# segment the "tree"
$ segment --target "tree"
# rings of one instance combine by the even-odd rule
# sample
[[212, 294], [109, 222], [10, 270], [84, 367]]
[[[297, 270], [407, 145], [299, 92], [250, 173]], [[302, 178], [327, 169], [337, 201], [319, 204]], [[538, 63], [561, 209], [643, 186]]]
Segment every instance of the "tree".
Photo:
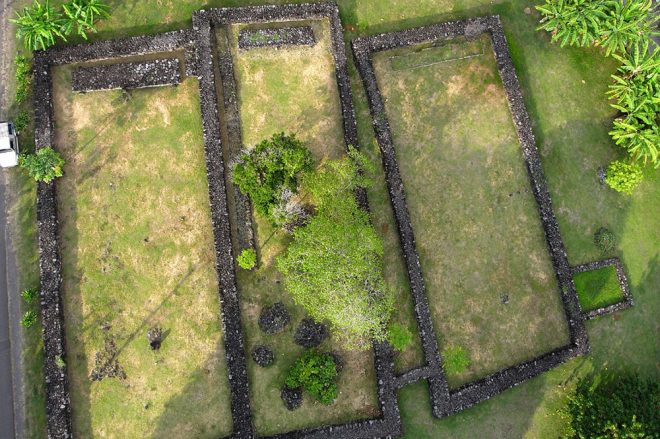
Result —
[[292, 389], [302, 387], [318, 399], [322, 404], [329, 405], [333, 403], [338, 394], [337, 384], [336, 381], [338, 374], [334, 358], [330, 353], [320, 353], [313, 349], [304, 352], [297, 360], [288, 372], [285, 382], [285, 386]]
[[46, 49], [55, 44], [55, 39], [57, 36], [65, 38], [62, 29], [64, 22], [60, 13], [50, 6], [49, 0], [44, 0], [43, 4], [35, 0], [31, 7], [25, 7], [22, 14], [17, 12], [17, 18], [10, 20], [17, 25], [17, 34], [19, 38], [23, 39], [25, 46], [30, 50]]
[[600, 28], [599, 23], [606, 19], [606, 15], [601, 3], [590, 0], [546, 0], [546, 4], [535, 7], [541, 12], [542, 17], [539, 28], [551, 32], [553, 42], [559, 41], [561, 48], [568, 44], [572, 46], [587, 46], [595, 42], [599, 35]]
[[630, 48], [638, 44], [648, 44], [650, 36], [657, 33], [651, 30], [658, 17], [653, 15], [653, 0], [610, 0], [603, 3], [607, 17], [599, 26], [599, 38], [597, 43], [606, 49], [606, 57], [615, 52], [624, 53]]
[[387, 335], [386, 329], [393, 307], [393, 296], [385, 284], [383, 274], [383, 243], [369, 220], [368, 214], [358, 207], [354, 191], [358, 185], [364, 185], [368, 179], [360, 173], [360, 163], [367, 163], [366, 157], [352, 149], [349, 157], [327, 162], [321, 170], [304, 178], [302, 188], [312, 195], [317, 212], [306, 225], [296, 228], [293, 233], [293, 240], [286, 252], [278, 258], [277, 265], [284, 278], [284, 285], [296, 303], [304, 307], [313, 319], [320, 322], [328, 320], [332, 334], [346, 347], [353, 349], [367, 348], [372, 340], [384, 341]]
[[63, 7], [65, 17], [62, 32], [68, 35], [72, 33], [75, 29], [78, 34], [87, 40], [87, 31], [97, 32], [94, 24], [98, 19], [107, 18], [109, 15], [109, 6], [104, 3], [100, 0], [72, 0], [64, 4]]
[[27, 154], [19, 156], [19, 166], [25, 169], [28, 173], [35, 181], [49, 183], [54, 179], [63, 175], [62, 168], [65, 162], [57, 152], [50, 147], [46, 147], [41, 149], [35, 154]]
[[313, 159], [310, 151], [292, 134], [279, 133], [259, 143], [251, 150], [242, 154], [233, 169], [233, 181], [239, 188], [241, 192], [249, 196], [256, 210], [277, 225], [282, 225], [279, 218], [274, 211], [280, 204], [283, 193], [298, 193], [298, 179], [303, 174], [309, 172], [313, 169]]
[[618, 160], [611, 163], [607, 168], [605, 182], [613, 189], [621, 193], [631, 194], [636, 187], [640, 184], [643, 179], [643, 173], [641, 167], [635, 163], [629, 164]]
[[616, 375], [603, 375], [583, 378], [578, 382], [575, 392], [570, 395], [566, 413], [571, 420], [569, 437], [584, 439], [629, 438], [660, 437], [660, 382], [652, 380], [645, 380], [636, 375], [630, 374], [618, 374]]

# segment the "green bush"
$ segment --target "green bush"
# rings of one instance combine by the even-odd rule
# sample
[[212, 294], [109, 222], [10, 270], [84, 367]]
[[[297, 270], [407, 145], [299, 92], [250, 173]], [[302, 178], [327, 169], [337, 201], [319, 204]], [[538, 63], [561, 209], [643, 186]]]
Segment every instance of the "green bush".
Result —
[[250, 151], [242, 154], [233, 169], [233, 181], [239, 188], [241, 192], [249, 196], [257, 212], [269, 218], [272, 222], [276, 223], [273, 210], [280, 204], [280, 199], [283, 191], [288, 190], [294, 193], [298, 191], [298, 180], [301, 175], [313, 169], [313, 159], [310, 151], [293, 134], [287, 135], [280, 133], [259, 143]]
[[468, 368], [471, 363], [468, 353], [462, 346], [449, 346], [443, 351], [444, 369], [445, 373], [449, 375], [457, 375], [463, 373]]
[[55, 359], [55, 365], [59, 368], [61, 369], [65, 367], [66, 365], [65, 361], [64, 360], [61, 356], [56, 356]]
[[17, 18], [10, 20], [17, 25], [17, 36], [24, 41], [25, 46], [30, 50], [46, 49], [55, 44], [57, 37], [65, 38], [62, 29], [64, 21], [60, 12], [51, 7], [48, 0], [44, 0], [43, 4], [36, 0], [34, 0], [32, 6], [25, 7], [22, 14], [17, 12]]
[[594, 242], [597, 248], [603, 253], [608, 253], [615, 248], [616, 242], [614, 235], [611, 231], [603, 227], [601, 227], [595, 232], [594, 237]]
[[570, 431], [565, 437], [585, 439], [638, 438], [655, 438], [660, 437], [660, 382], [656, 380], [645, 380], [636, 375], [628, 374], [612, 374], [587, 377], [580, 380], [577, 385], [575, 392], [570, 395], [568, 404], [565, 412], [571, 420]]
[[49, 183], [54, 179], [63, 175], [62, 170], [64, 161], [59, 154], [50, 147], [41, 148], [36, 154], [24, 154], [19, 157], [19, 166], [26, 170], [35, 181]]
[[589, 311], [616, 303], [623, 299], [623, 294], [618, 279], [615, 267], [610, 266], [598, 269], [575, 274], [573, 277], [576, 289], [582, 310]]
[[338, 374], [334, 358], [329, 353], [320, 353], [314, 349], [305, 351], [302, 355], [294, 364], [289, 371], [284, 384], [291, 389], [301, 387], [317, 398], [322, 404], [329, 405], [333, 403], [338, 394], [337, 384], [336, 382]]
[[21, 110], [18, 114], [14, 120], [14, 126], [16, 130], [16, 132], [20, 134], [29, 124], [30, 120], [29, 112], [26, 110]]
[[30, 89], [32, 81], [32, 67], [30, 59], [24, 56], [15, 56], [14, 64], [15, 64], [16, 91], [15, 100], [17, 104], [20, 104], [27, 100], [27, 99], [30, 94]]
[[386, 286], [383, 273], [383, 243], [370, 221], [368, 214], [358, 206], [354, 191], [358, 184], [365, 183], [367, 178], [359, 174], [360, 162], [367, 162], [365, 157], [353, 150], [347, 158], [327, 161], [322, 170], [306, 177], [303, 186], [306, 192], [311, 194], [317, 211], [307, 224], [293, 230], [293, 240], [286, 252], [277, 258], [277, 267], [283, 275], [285, 288], [297, 304], [302, 306], [315, 321], [329, 321], [333, 336], [348, 349], [369, 349], [372, 340], [384, 341], [387, 337], [386, 324], [389, 320], [393, 309], [393, 294]]
[[32, 327], [36, 322], [38, 317], [37, 318], [37, 314], [35, 311], [29, 310], [24, 313], [22, 317], [20, 322], [21, 326], [25, 327], [26, 328]]
[[643, 173], [641, 167], [634, 163], [629, 164], [618, 160], [611, 163], [607, 168], [605, 180], [609, 187], [617, 191], [627, 194], [632, 194], [633, 190], [643, 181]]
[[410, 330], [406, 327], [402, 325], [395, 323], [391, 323], [388, 328], [387, 339], [394, 349], [398, 351], [404, 351], [407, 346], [411, 343], [412, 339], [412, 334]]
[[97, 32], [94, 24], [97, 20], [109, 17], [109, 6], [99, 0], [71, 0], [63, 5], [64, 19], [62, 32], [67, 35], [75, 32], [87, 40], [87, 31]]
[[237, 262], [240, 267], [246, 270], [252, 270], [256, 265], [257, 256], [255, 250], [251, 248], [247, 248], [242, 250], [242, 251], [237, 258]]
[[21, 296], [25, 303], [30, 304], [34, 303], [38, 298], [39, 296], [39, 291], [35, 289], [26, 289], [21, 292]]

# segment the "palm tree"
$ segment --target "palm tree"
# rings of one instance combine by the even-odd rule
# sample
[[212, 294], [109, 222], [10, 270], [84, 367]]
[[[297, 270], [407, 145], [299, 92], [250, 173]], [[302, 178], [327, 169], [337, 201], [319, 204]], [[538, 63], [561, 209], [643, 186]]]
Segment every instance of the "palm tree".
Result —
[[96, 32], [94, 25], [95, 21], [102, 18], [107, 18], [109, 15], [109, 7], [100, 0], [73, 0], [63, 5], [65, 16], [65, 22], [63, 26], [63, 31], [66, 35], [72, 33], [75, 27], [77, 33], [85, 39], [87, 39], [87, 31]]
[[590, 0], [546, 0], [546, 4], [536, 7], [542, 14], [541, 24], [538, 29], [543, 29], [552, 33], [552, 42], [559, 41], [562, 48], [566, 45], [587, 46], [593, 43], [599, 35], [600, 29], [600, 24], [606, 17], [601, 3]]
[[26, 47], [31, 50], [46, 49], [55, 44], [55, 36], [64, 37], [62, 30], [63, 21], [60, 13], [50, 6], [49, 0], [45, 0], [43, 4], [35, 0], [32, 6], [24, 8], [23, 13], [17, 13], [17, 18], [10, 20], [17, 25], [17, 35], [23, 40]]
[[653, 0], [610, 0], [604, 3], [606, 11], [607, 17], [602, 23], [600, 34], [596, 44], [603, 46], [606, 50], [606, 57], [615, 52], [622, 53], [626, 53], [626, 50], [639, 43], [644, 44], [649, 40], [651, 35], [659, 34], [653, 30], [653, 25], [660, 17], [651, 15], [653, 8]]

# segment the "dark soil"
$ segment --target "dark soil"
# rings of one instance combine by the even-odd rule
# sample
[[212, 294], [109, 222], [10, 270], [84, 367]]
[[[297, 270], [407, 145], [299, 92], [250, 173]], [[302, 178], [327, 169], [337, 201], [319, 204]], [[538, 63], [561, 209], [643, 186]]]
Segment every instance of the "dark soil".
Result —
[[290, 316], [286, 308], [282, 302], [277, 302], [271, 306], [263, 308], [263, 309], [259, 318], [259, 328], [266, 333], [271, 334], [281, 332], [290, 321]]
[[286, 386], [282, 388], [280, 395], [287, 409], [291, 411], [295, 410], [301, 406], [303, 399], [303, 391], [302, 387], [291, 389]]
[[275, 359], [274, 352], [268, 347], [264, 345], [258, 345], [252, 350], [251, 354], [253, 359], [259, 366], [263, 367], [267, 367], [273, 364]]

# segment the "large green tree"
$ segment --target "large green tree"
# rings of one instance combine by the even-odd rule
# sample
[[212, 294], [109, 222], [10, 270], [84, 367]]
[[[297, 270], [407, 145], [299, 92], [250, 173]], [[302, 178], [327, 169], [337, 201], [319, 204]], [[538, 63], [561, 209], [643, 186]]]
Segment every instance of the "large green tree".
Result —
[[352, 349], [368, 348], [371, 340], [386, 340], [386, 326], [393, 308], [393, 296], [385, 284], [383, 274], [383, 242], [371, 224], [367, 213], [358, 206], [355, 196], [355, 189], [368, 183], [369, 165], [365, 157], [352, 149], [348, 158], [328, 161], [321, 170], [304, 178], [302, 187], [312, 198], [317, 213], [306, 224], [294, 230], [293, 239], [285, 254], [278, 258], [277, 265], [284, 277], [284, 284], [296, 303], [302, 306], [316, 321], [327, 321], [334, 336], [346, 347]]

